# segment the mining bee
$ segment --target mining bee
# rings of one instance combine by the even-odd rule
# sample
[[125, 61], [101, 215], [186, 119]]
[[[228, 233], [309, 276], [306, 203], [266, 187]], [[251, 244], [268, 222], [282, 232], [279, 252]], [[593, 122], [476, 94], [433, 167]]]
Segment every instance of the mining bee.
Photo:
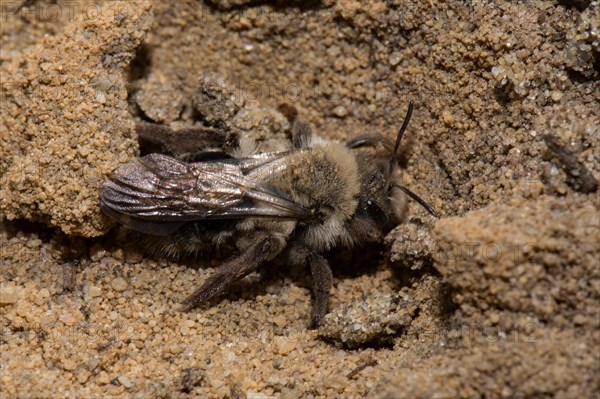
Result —
[[101, 209], [116, 221], [139, 234], [144, 245], [159, 254], [173, 257], [226, 247], [234, 253], [199, 288], [183, 301], [184, 308], [190, 309], [227, 291], [232, 284], [277, 257], [284, 257], [286, 261], [309, 266], [314, 280], [314, 298], [311, 321], [315, 328], [326, 314], [333, 273], [323, 254], [334, 247], [351, 247], [380, 240], [399, 223], [406, 209], [406, 194], [435, 216], [433, 208], [401, 184], [396, 158], [402, 137], [408, 125], [413, 109], [412, 101], [394, 144], [379, 135], [365, 135], [344, 143], [326, 140], [312, 135], [310, 125], [298, 118], [296, 112], [286, 112], [292, 127], [290, 151], [252, 153], [252, 146], [243, 146], [234, 133], [225, 129], [197, 128], [174, 132], [165, 127], [150, 125], [138, 129], [140, 140], [165, 153], [153, 153], [136, 159], [114, 170], [100, 189]]

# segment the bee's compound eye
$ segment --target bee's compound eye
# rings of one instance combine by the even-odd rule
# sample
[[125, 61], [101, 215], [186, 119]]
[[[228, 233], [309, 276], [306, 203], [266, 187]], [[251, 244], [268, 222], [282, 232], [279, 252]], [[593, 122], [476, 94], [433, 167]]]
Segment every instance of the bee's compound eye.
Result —
[[363, 209], [363, 213], [369, 218], [381, 224], [386, 223], [388, 219], [388, 217], [379, 204], [375, 201], [369, 198], [364, 201]]

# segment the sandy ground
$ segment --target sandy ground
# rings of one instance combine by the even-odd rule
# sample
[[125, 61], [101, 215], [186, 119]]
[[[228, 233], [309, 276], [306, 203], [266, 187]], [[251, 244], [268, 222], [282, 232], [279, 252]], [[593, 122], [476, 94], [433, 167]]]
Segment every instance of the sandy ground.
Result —
[[[596, 1], [457, 1], [345, 1], [275, 2], [252, 1], [104, 2], [3, 1], [0, 46], [1, 111], [0, 208], [4, 220], [0, 234], [0, 390], [2, 397], [229, 397], [233, 398], [388, 397], [600, 397], [600, 232], [598, 182], [600, 175], [600, 4]], [[392, 231], [380, 246], [330, 254], [335, 280], [329, 314], [319, 330], [308, 330], [312, 281], [305, 270], [278, 265], [248, 278], [220, 302], [186, 313], [175, 306], [219, 266], [216, 262], [191, 260], [178, 263], [144, 256], [134, 245], [123, 240], [114, 224], [98, 209], [98, 189], [108, 172], [139, 154], [134, 125], [147, 120], [173, 127], [226, 124], [268, 145], [285, 136], [290, 124], [275, 109], [280, 102], [292, 103], [320, 135], [341, 140], [367, 132], [395, 136], [410, 99], [416, 105], [401, 161], [406, 185], [428, 200], [442, 216], [436, 221], [413, 203], [405, 222]]]

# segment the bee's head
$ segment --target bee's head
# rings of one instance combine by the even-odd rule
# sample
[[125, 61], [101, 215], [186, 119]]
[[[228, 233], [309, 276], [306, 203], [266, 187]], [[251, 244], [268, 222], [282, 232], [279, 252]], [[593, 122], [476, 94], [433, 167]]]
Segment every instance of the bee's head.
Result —
[[401, 184], [401, 175], [397, 165], [397, 154], [402, 137], [409, 123], [413, 108], [413, 103], [411, 102], [406, 116], [400, 129], [393, 147], [377, 136], [367, 136], [354, 140], [347, 145], [351, 148], [357, 148], [379, 142], [388, 148], [388, 156], [383, 156], [374, 151], [358, 153], [356, 157], [359, 165], [361, 188], [356, 211], [354, 216], [350, 222], [350, 231], [360, 239], [375, 240], [379, 239], [399, 223], [405, 214], [407, 203], [406, 197], [407, 195], [416, 201], [435, 217], [436, 214], [432, 207], [419, 197]]

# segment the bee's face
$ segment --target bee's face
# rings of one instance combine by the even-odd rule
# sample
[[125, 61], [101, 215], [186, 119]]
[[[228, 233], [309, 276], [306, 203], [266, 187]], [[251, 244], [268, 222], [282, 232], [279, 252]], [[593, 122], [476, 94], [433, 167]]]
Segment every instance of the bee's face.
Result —
[[[406, 203], [404, 193], [393, 185], [399, 182], [399, 171], [395, 168], [390, 174], [389, 165], [389, 159], [383, 158], [373, 154], [358, 154], [359, 164], [363, 166], [360, 172], [361, 189], [355, 216], [350, 223], [358, 233], [375, 239], [379, 239], [399, 223], [405, 211]], [[368, 234], [364, 233], [365, 228], [369, 230]]]

